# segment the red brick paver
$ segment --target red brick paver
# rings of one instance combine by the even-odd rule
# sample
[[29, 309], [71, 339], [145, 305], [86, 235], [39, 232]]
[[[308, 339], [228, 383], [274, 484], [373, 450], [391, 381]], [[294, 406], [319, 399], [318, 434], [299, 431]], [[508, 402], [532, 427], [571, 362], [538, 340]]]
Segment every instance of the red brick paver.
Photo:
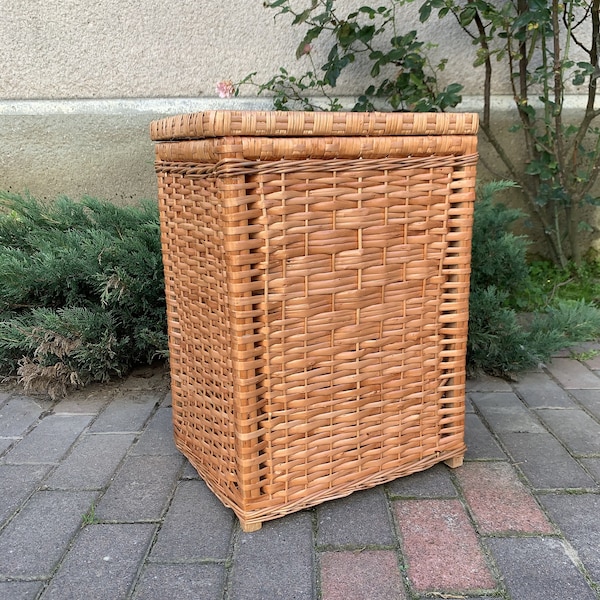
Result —
[[506, 462], [474, 462], [465, 464], [455, 472], [462, 488], [469, 507], [472, 512], [480, 533], [491, 534], [506, 532], [529, 533], [555, 533], [553, 528], [539, 507], [534, 498], [519, 480], [513, 468]]
[[425, 500], [407, 500], [395, 502], [395, 507], [398, 523], [402, 536], [404, 552], [408, 566], [408, 576], [416, 591], [461, 591], [493, 589], [496, 585], [487, 565], [474, 529], [460, 501], [453, 499], [429, 499]]
[[399, 571], [396, 553], [392, 551], [382, 550], [354, 551], [324, 552], [321, 556], [321, 574], [322, 600], [403, 600], [407, 598]]

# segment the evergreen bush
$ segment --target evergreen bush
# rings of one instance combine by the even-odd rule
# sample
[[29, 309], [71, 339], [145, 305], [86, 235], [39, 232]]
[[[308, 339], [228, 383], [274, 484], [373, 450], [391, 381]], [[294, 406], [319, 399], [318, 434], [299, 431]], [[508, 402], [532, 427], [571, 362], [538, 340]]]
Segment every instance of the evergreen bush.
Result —
[[167, 350], [164, 288], [157, 207], [155, 203], [147, 202], [135, 207], [122, 207], [90, 198], [77, 202], [62, 197], [50, 204], [44, 204], [29, 196], [0, 193], [0, 370], [5, 374], [18, 374], [28, 390], [44, 390], [55, 396], [64, 393], [67, 388], [124, 375], [134, 366], [166, 356]]
[[493, 375], [512, 377], [520, 371], [537, 366], [550, 358], [553, 353], [576, 343], [600, 337], [600, 310], [591, 303], [583, 300], [553, 300], [549, 297], [536, 299], [537, 312], [525, 319], [515, 309], [524, 305], [529, 298], [533, 287], [527, 257], [528, 240], [523, 236], [515, 236], [510, 230], [512, 224], [522, 216], [521, 212], [494, 201], [494, 194], [514, 185], [509, 182], [494, 182], [480, 187], [475, 208], [472, 248], [472, 262], [469, 329], [467, 353], [467, 364], [470, 375], [482, 371]]
[[[134, 366], [167, 357], [165, 298], [157, 204], [150, 201], [134, 207], [120, 207], [86, 197], [79, 203], [63, 197], [48, 205], [28, 196], [0, 193], [0, 373], [17, 375], [27, 391], [44, 391], [55, 397], [64, 394], [67, 389], [124, 375]], [[600, 336], [600, 309], [584, 301], [564, 300], [535, 304], [543, 308], [525, 321], [516, 311], [533, 288], [526, 259], [528, 239], [511, 234], [510, 227], [521, 214], [494, 201], [494, 194], [513, 184], [502, 182], [484, 185], [479, 191], [474, 220], [469, 330], [467, 361], [470, 374], [480, 371], [508, 377], [548, 359], [553, 352], [568, 345]]]

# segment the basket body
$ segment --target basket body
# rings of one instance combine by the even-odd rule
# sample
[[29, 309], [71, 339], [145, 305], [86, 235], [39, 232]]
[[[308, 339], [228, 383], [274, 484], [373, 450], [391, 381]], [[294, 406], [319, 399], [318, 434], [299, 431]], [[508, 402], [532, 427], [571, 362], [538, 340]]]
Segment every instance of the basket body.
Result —
[[216, 495], [237, 514], [246, 527], [463, 456], [464, 452], [464, 399], [471, 233], [476, 164], [476, 115], [425, 114], [267, 113], [217, 111], [164, 119], [151, 125], [156, 145], [162, 239], [167, 298], [175, 441]]

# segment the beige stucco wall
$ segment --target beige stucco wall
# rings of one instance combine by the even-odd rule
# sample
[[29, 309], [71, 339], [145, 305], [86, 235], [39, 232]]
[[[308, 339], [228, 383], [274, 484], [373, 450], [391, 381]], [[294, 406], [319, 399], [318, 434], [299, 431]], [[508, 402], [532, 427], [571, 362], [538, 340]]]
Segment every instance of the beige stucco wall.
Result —
[[[215, 84], [226, 77], [238, 81], [256, 70], [258, 82], [267, 80], [281, 65], [298, 74], [309, 68], [306, 58], [296, 62], [294, 52], [302, 36], [302, 28], [290, 27], [290, 16], [275, 17], [277, 11], [265, 8], [261, 0], [0, 0], [0, 188], [18, 192], [26, 190], [39, 197], [52, 198], [63, 193], [75, 197], [87, 194], [120, 202], [156, 196], [152, 143], [147, 129], [151, 120], [170, 114], [220, 108], [271, 108], [267, 98], [257, 98], [255, 88], [244, 87], [240, 98], [224, 100], [215, 97]], [[451, 20], [433, 18], [424, 27], [417, 21], [418, 2], [405, 5], [398, 20], [406, 30], [418, 28], [421, 39], [439, 42], [439, 49], [433, 51], [434, 58], [447, 57], [450, 61], [441, 79], [442, 83], [458, 81], [464, 85], [465, 102], [458, 110], [478, 110], [482, 73], [471, 67], [474, 49]], [[515, 119], [510, 100], [501, 96], [509, 91], [506, 81], [496, 80], [493, 88], [499, 99], [496, 111], [500, 131]], [[355, 93], [364, 79], [360, 63], [341, 81], [337, 92], [342, 96]], [[342, 13], [365, 4], [365, 0], [335, 0]], [[317, 42], [313, 51], [318, 61], [324, 50]], [[308, 4], [308, 0], [296, 0], [299, 5]], [[518, 153], [518, 142], [510, 141]]]
[[[225, 78], [240, 79], [254, 70], [262, 80], [282, 64], [295, 69], [294, 51], [302, 36], [301, 28], [291, 28], [288, 14], [275, 20], [277, 10], [264, 8], [262, 0], [4, 0], [0, 24], [0, 95], [2, 99], [65, 98], [205, 97], [214, 95], [215, 82]], [[444, 39], [452, 57], [447, 74], [449, 78], [459, 77], [468, 95], [479, 91], [479, 75], [464, 70], [465, 60], [473, 51], [469, 43], [452, 34], [455, 27], [450, 19], [440, 22], [433, 18], [423, 33], [425, 39]], [[397, 9], [402, 12], [401, 21], [407, 30], [418, 26], [416, 3]], [[365, 0], [337, 0], [340, 12], [363, 5]], [[353, 82], [339, 90], [343, 95], [353, 86]], [[295, 4], [306, 5], [306, 0], [300, 0]]]

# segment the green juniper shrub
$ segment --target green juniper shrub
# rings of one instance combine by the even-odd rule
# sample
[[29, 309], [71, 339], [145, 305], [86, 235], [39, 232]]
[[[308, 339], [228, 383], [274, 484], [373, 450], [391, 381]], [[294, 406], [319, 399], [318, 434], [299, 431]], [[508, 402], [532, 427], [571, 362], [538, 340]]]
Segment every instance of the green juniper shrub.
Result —
[[[165, 298], [157, 206], [151, 202], [125, 208], [88, 198], [78, 202], [63, 198], [47, 205], [27, 196], [0, 193], [0, 373], [18, 375], [27, 390], [43, 391], [58, 397], [71, 388], [124, 375], [134, 366], [167, 356]], [[512, 185], [501, 181], [480, 187], [474, 221], [468, 351], [468, 369], [471, 374], [481, 371], [508, 377], [548, 359], [553, 352], [570, 344], [600, 337], [600, 309], [587, 302], [546, 295], [536, 301], [534, 314], [524, 321], [514, 308], [528, 304], [532, 289], [545, 293], [532, 277], [526, 259], [528, 239], [510, 233], [510, 227], [521, 214], [494, 201], [494, 194]]]
[[18, 374], [28, 390], [43, 390], [58, 396], [68, 388], [123, 375], [134, 366], [166, 356], [166, 327], [164, 290], [157, 204], [148, 202], [132, 207], [122, 207], [90, 198], [77, 202], [64, 198], [47, 205], [29, 196], [0, 193], [0, 371], [5, 374]]
[[[483, 371], [497, 376], [512, 377], [520, 371], [534, 367], [550, 358], [553, 353], [570, 345], [600, 337], [600, 310], [587, 300], [559, 299], [550, 296], [531, 278], [531, 270], [526, 261], [528, 240], [509, 231], [511, 226], [522, 214], [494, 201], [494, 194], [514, 184], [504, 182], [494, 182], [480, 187], [475, 209], [472, 251], [472, 264], [467, 364], [470, 375]], [[531, 306], [532, 289], [536, 298], [533, 314], [524, 319], [514, 307]]]

